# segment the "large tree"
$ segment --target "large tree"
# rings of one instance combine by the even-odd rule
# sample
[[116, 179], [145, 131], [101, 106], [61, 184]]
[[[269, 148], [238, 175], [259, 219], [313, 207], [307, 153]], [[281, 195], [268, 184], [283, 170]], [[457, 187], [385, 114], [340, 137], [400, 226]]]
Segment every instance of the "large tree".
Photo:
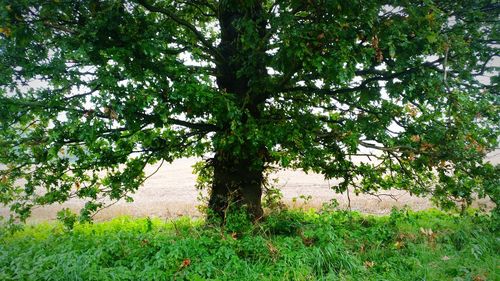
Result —
[[337, 0], [107, 0], [0, 0], [0, 162], [5, 164], [0, 170], [0, 201], [25, 219], [33, 206], [62, 202], [74, 197], [88, 199], [81, 217], [86, 218], [101, 207], [100, 198], [125, 199], [138, 188], [146, 177], [143, 170], [146, 165], [188, 156], [210, 155], [203, 172], [211, 176], [209, 207], [215, 215], [223, 215], [228, 206], [245, 206], [255, 219], [262, 215], [261, 199], [266, 167], [277, 166], [309, 170], [342, 180], [335, 191], [373, 192], [393, 188], [407, 190], [414, 194], [429, 194], [445, 206], [457, 200], [468, 202], [477, 194], [499, 201], [498, 170], [483, 161], [484, 154], [496, 146], [499, 133], [498, 73], [493, 67], [499, 54], [499, 4], [491, 0], [425, 0], [419, 1], [397, 0], [343, 1]]

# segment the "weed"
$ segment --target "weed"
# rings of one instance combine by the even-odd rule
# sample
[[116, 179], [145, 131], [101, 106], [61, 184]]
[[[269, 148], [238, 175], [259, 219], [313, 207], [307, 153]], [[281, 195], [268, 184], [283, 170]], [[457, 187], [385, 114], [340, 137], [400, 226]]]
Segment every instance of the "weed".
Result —
[[499, 280], [498, 254], [500, 245], [493, 216], [477, 213], [459, 216], [434, 210], [423, 212], [413, 212], [409, 210], [394, 210], [390, 216], [375, 217], [347, 211], [324, 210], [320, 212], [292, 210], [272, 211], [266, 219], [256, 225], [252, 225], [247, 218], [236, 212], [231, 212], [224, 227], [206, 226], [203, 221], [182, 218], [166, 222], [153, 218], [135, 219], [120, 217], [107, 222], [91, 224], [74, 222], [70, 225], [59, 223], [28, 226], [13, 234], [0, 227], [0, 280]]

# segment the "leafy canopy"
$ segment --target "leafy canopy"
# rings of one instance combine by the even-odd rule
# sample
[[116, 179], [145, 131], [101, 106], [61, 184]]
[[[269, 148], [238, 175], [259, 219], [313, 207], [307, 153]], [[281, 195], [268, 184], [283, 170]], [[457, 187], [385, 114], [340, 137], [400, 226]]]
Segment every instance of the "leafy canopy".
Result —
[[[499, 126], [498, 72], [493, 66], [498, 63], [498, 4], [490, 0], [458, 1], [351, 1], [329, 0], [294, 1], [164, 0], [79, 1], [59, 0], [0, 0], [0, 164], [0, 202], [7, 205], [24, 220], [33, 206], [62, 202], [77, 196], [88, 201], [81, 214], [84, 219], [103, 206], [102, 199], [128, 198], [143, 183], [145, 165], [190, 156], [199, 156], [216, 151], [230, 151], [237, 156], [243, 150], [257, 154], [263, 145], [267, 150], [266, 164], [310, 170], [344, 181], [334, 188], [341, 193], [349, 188], [357, 193], [393, 188], [408, 190], [416, 194], [431, 194], [444, 206], [457, 199], [469, 201], [474, 192], [498, 202], [498, 169], [483, 163], [484, 155], [497, 145]], [[219, 66], [228, 61], [234, 66], [235, 77], [248, 77], [248, 94], [242, 97], [219, 87], [216, 81], [224, 70]], [[220, 14], [235, 14], [230, 22], [237, 35], [238, 52], [226, 57], [220, 45], [221, 39]], [[244, 13], [258, 6], [264, 11], [251, 17]], [[259, 114], [252, 114], [246, 105], [254, 102]], [[265, 65], [265, 74], [257, 69]]]

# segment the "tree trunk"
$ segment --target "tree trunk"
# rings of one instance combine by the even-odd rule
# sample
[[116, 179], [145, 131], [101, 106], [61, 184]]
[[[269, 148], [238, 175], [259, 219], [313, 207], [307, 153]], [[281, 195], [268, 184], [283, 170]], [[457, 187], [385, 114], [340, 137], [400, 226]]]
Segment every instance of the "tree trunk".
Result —
[[[238, 124], [244, 127], [250, 117], [258, 121], [261, 115], [260, 109], [267, 96], [264, 86], [258, 86], [268, 77], [264, 62], [265, 56], [265, 50], [259, 42], [251, 42], [254, 44], [242, 46], [241, 38], [246, 29], [237, 26], [243, 21], [253, 22], [259, 38], [265, 38], [266, 23], [262, 16], [263, 14], [262, 1], [252, 1], [226, 0], [219, 3], [218, 18], [221, 31], [221, 40], [218, 47], [221, 57], [217, 63], [217, 86], [226, 93], [233, 95], [238, 107], [243, 109], [243, 114], [239, 117]], [[212, 163], [214, 171], [212, 188], [208, 206], [214, 215], [224, 218], [227, 211], [233, 207], [245, 207], [253, 220], [257, 220], [262, 217], [263, 212], [261, 202], [264, 165], [267, 150], [263, 144], [247, 143], [248, 139], [242, 136], [243, 142], [232, 145], [215, 147], [215, 155]], [[217, 138], [224, 139], [232, 134], [231, 127], [232, 120], [220, 119], [217, 124], [223, 129], [218, 133]], [[241, 129], [240, 133], [246, 131]]]
[[209, 204], [209, 208], [216, 217], [224, 218], [227, 211], [242, 208], [246, 208], [251, 219], [255, 221], [261, 218], [263, 214], [261, 202], [263, 177], [263, 173], [264, 167], [261, 161], [241, 157], [241, 156], [236, 157], [222, 152], [217, 152], [213, 160], [214, 175]]

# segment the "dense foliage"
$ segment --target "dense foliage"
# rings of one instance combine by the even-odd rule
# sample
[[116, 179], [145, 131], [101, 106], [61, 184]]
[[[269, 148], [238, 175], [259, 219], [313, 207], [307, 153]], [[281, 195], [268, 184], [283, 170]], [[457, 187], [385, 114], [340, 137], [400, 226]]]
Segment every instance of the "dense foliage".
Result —
[[104, 205], [102, 199], [126, 199], [144, 182], [144, 165], [170, 161], [178, 157], [210, 155], [204, 173], [212, 177], [210, 208], [220, 213], [234, 201], [247, 205], [256, 217], [262, 214], [260, 202], [266, 167], [273, 165], [311, 170], [344, 181], [334, 188], [341, 193], [349, 188], [356, 193], [393, 188], [409, 190], [413, 194], [431, 194], [440, 203], [448, 206], [457, 201], [469, 202], [475, 193], [499, 201], [498, 169], [483, 163], [484, 154], [497, 145], [499, 130], [498, 72], [492, 67], [498, 57], [498, 2], [489, 0], [411, 1], [399, 0], [344, 1], [336, 0], [276, 0], [272, 1], [238, 0], [79, 0], [0, 0], [0, 164], [0, 202], [7, 205], [22, 218], [29, 216], [32, 206], [63, 202], [76, 196], [88, 201], [80, 216], [85, 219]]
[[434, 211], [413, 213], [403, 210], [384, 217], [362, 216], [356, 213], [344, 212], [307, 213], [291, 211], [270, 215], [265, 223], [256, 225], [242, 224], [240, 220], [234, 220], [225, 228], [209, 228], [198, 222], [187, 219], [174, 220], [167, 223], [159, 220], [119, 218], [103, 223], [76, 225], [72, 231], [66, 232], [62, 225], [35, 225], [15, 234], [0, 233], [0, 279], [6, 280], [371, 280], [499, 280], [498, 254], [500, 250], [497, 225], [488, 216], [471, 214], [464, 217], [449, 215]]

